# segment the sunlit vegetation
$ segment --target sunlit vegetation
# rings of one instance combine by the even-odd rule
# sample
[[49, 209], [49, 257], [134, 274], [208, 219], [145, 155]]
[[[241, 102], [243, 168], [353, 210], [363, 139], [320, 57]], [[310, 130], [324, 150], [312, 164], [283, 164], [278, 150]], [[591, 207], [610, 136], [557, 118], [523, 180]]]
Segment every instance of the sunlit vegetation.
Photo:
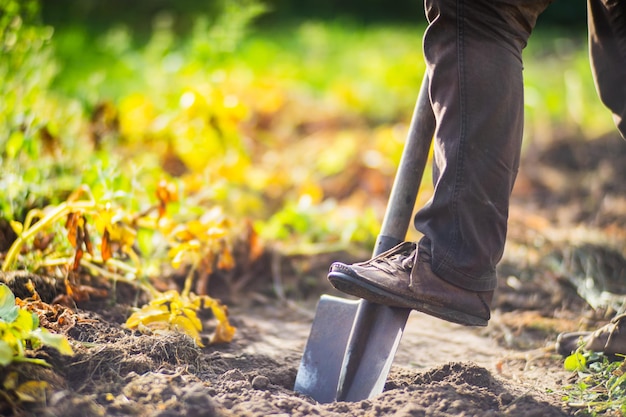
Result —
[[[287, 255], [307, 255], [340, 250], [369, 250], [373, 245], [424, 70], [421, 48], [422, 26], [366, 26], [348, 22], [305, 22], [272, 29], [251, 25], [264, 9], [258, 2], [231, 2], [217, 20], [199, 15], [184, 37], [174, 32], [172, 16], [159, 15], [147, 40], [121, 25], [93, 34], [86, 25], [57, 29], [40, 24], [35, 0], [2, 0], [0, 80], [0, 187], [0, 246], [4, 271], [27, 270], [64, 281], [68, 298], [88, 297], [98, 291], [80, 283], [83, 276], [97, 276], [113, 282], [125, 281], [147, 292], [153, 300], [127, 319], [127, 327], [144, 331], [177, 330], [187, 333], [200, 345], [202, 325], [196, 312], [209, 308], [218, 323], [210, 342], [228, 342], [234, 334], [225, 306], [207, 294], [211, 274], [258, 260], [268, 247]], [[588, 65], [584, 34], [537, 33], [526, 52], [527, 145], [544, 143], [560, 135], [594, 137], [612, 129], [611, 119], [596, 97]], [[180, 289], [162, 280], [174, 272], [185, 277]], [[430, 178], [427, 172], [421, 202], [428, 198]]]
[[578, 414], [591, 416], [610, 415], [623, 415], [626, 411], [626, 399], [625, 395], [626, 383], [625, 363], [622, 355], [615, 360], [600, 353], [579, 350], [565, 359], [565, 368], [577, 374], [577, 378], [573, 384], [564, 387], [566, 394], [563, 399], [571, 406], [578, 410]]

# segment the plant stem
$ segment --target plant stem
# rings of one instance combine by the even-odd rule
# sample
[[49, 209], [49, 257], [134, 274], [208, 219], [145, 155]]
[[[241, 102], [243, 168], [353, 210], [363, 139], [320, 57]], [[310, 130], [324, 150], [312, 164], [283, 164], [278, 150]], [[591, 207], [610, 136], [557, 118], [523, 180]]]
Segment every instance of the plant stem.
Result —
[[8, 271], [13, 265], [19, 252], [20, 252], [25, 242], [36, 235], [40, 231], [71, 211], [78, 210], [92, 209], [95, 205], [95, 201], [75, 201], [70, 203], [66, 202], [61, 203], [44, 217], [26, 230], [23, 230], [11, 246], [2, 265], [2, 271]]

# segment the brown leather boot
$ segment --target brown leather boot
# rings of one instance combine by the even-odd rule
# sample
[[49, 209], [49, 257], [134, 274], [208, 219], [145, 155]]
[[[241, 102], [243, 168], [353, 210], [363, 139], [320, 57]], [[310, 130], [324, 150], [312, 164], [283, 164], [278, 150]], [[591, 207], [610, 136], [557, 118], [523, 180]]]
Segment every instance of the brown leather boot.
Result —
[[620, 314], [612, 319], [611, 321], [593, 332], [581, 332], [563, 333], [559, 334], [556, 343], [556, 350], [560, 355], [567, 356], [576, 351], [578, 347], [582, 347], [584, 350], [604, 353], [608, 355], [621, 354], [626, 354], [626, 314]]
[[451, 322], [471, 326], [486, 326], [490, 317], [490, 305], [493, 295], [493, 291], [478, 292], [464, 289], [453, 285], [440, 278], [432, 272], [429, 257], [419, 252], [415, 243], [405, 242], [367, 261], [348, 265], [341, 263], [335, 263], [331, 265], [328, 279], [335, 288], [345, 293], [365, 299], [372, 302], [392, 307], [413, 309]]

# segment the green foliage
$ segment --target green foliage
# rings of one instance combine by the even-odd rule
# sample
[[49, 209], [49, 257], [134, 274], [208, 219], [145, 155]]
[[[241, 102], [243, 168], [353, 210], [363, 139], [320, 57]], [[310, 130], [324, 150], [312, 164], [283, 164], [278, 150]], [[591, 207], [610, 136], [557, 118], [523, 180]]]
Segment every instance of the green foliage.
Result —
[[[175, 200], [177, 196], [172, 186], [163, 181], [158, 191], [160, 205], [142, 213], [131, 215], [110, 201], [103, 204], [95, 200], [87, 187], [81, 188], [60, 205], [42, 210], [35, 209], [28, 214], [23, 224], [13, 220], [11, 224], [18, 237], [7, 253], [2, 266], [3, 271], [12, 270], [20, 252], [27, 248], [20, 262], [33, 270], [47, 269], [47, 275], [54, 276], [54, 268], [66, 265], [72, 274], [82, 266], [114, 280], [123, 280], [141, 286], [155, 298], [152, 302], [130, 317], [127, 325], [132, 328], [164, 326], [169, 329], [186, 332], [201, 346], [199, 333], [203, 327], [195, 312], [203, 308], [210, 308], [219, 323], [211, 340], [215, 343], [230, 342], [236, 330], [229, 323], [226, 309], [217, 301], [206, 295], [196, 296], [190, 292], [192, 274], [201, 263], [206, 271], [210, 271], [215, 263], [221, 269], [231, 269], [233, 261], [227, 241], [229, 230], [228, 221], [218, 214], [204, 221], [196, 220], [185, 223], [167, 218], [167, 205]], [[168, 246], [172, 264], [178, 269], [183, 263], [183, 257], [191, 258], [191, 272], [181, 296], [175, 291], [160, 293], [143, 279], [148, 261], [154, 254], [148, 250], [142, 260], [133, 249], [139, 229], [152, 231], [152, 240]], [[0, 288], [0, 299], [5, 300], [0, 306], [0, 319], [23, 324], [24, 320], [20, 320], [20, 310], [16, 310], [13, 294], [5, 286]], [[35, 337], [43, 343], [58, 348], [62, 340], [41, 330], [21, 325], [26, 333], [16, 338], [18, 347], [20, 338]], [[39, 248], [31, 241], [57, 227], [52, 233], [54, 237], [60, 236], [61, 222], [67, 231], [67, 243], [63, 245], [57, 242], [47, 245], [53, 248]], [[7, 357], [0, 357], [0, 364], [8, 358], [8, 352], [12, 345], [3, 346], [0, 340], [0, 353], [4, 352]], [[24, 258], [40, 258], [37, 266], [31, 266]], [[155, 274], [160, 274], [164, 266], [161, 262]], [[158, 216], [150, 214], [158, 210]], [[48, 252], [41, 256], [42, 249]], [[20, 349], [19, 357], [24, 356]], [[35, 217], [41, 218], [33, 223]], [[95, 242], [99, 250], [95, 251]]]
[[306, 21], [300, 24], [281, 27], [277, 29], [258, 32], [244, 43], [236, 59], [249, 65], [261, 77], [272, 76], [301, 89], [308, 90], [338, 106], [343, 113], [355, 113], [374, 124], [408, 119], [411, 114], [425, 67], [422, 55], [421, 42], [424, 26], [390, 25], [378, 25], [366, 26], [340, 21]]
[[42, 346], [49, 346], [66, 355], [71, 355], [73, 351], [65, 336], [51, 333], [46, 329], [40, 327], [38, 318], [35, 314], [17, 306], [15, 297], [7, 286], [0, 282], [0, 366], [5, 366], [13, 362], [29, 362], [41, 365], [48, 365], [44, 360], [26, 357], [27, 348], [36, 348]]
[[626, 411], [626, 363], [624, 359], [616, 360], [611, 360], [602, 353], [583, 351], [579, 349], [565, 360], [565, 369], [578, 373], [576, 383], [564, 387], [566, 394], [563, 399], [569, 406], [580, 409], [581, 413], [592, 416], [609, 415], [624, 415]]
[[[424, 26], [380, 25], [365, 26], [344, 21], [308, 22], [250, 33], [251, 23], [265, 8], [255, 0], [224, 1], [220, 16], [200, 13], [189, 21], [185, 37], [176, 27], [177, 17], [169, 12], [153, 13], [150, 32], [144, 38], [130, 25], [119, 24], [99, 33], [86, 25], [68, 25], [54, 32], [38, 22], [36, 1], [4, 0], [13, 8], [3, 21], [4, 44], [12, 45], [0, 67], [11, 73], [1, 88], [23, 104], [2, 107], [0, 117], [5, 122], [0, 186], [6, 191], [0, 199], [1, 215], [19, 229], [16, 248], [5, 260], [5, 268], [58, 266], [77, 249], [64, 240], [60, 217], [43, 228], [48, 211], [62, 206], [69, 210], [68, 196], [82, 185], [91, 191], [92, 207], [84, 212], [88, 226], [109, 206], [114, 214], [108, 224], [131, 227], [141, 252], [119, 250], [126, 266], [111, 273], [154, 277], [154, 267], [173, 257], [172, 268], [191, 267], [192, 272], [214, 266], [200, 260], [226, 258], [227, 248], [219, 239], [208, 239], [207, 213], [225, 213], [231, 226], [222, 237], [228, 243], [250, 223], [263, 238], [294, 253], [341, 249], [354, 245], [372, 247], [384, 207], [376, 204], [387, 197], [424, 70], [421, 45]], [[558, 134], [598, 134], [613, 128], [609, 114], [595, 98], [583, 37], [536, 31], [526, 52], [527, 140], [550, 140]], [[178, 199], [171, 199], [163, 206], [170, 229], [133, 223], [153, 209], [162, 179], [176, 184]], [[55, 241], [38, 252], [33, 243], [38, 232], [53, 233]], [[87, 254], [81, 263], [98, 268], [117, 259], [95, 263]], [[92, 234], [100, 245], [103, 228]], [[28, 220], [28, 212], [41, 214]], [[186, 230], [185, 234], [172, 232], [177, 228]]]
[[278, 243], [283, 253], [304, 254], [312, 254], [349, 248], [355, 241], [364, 247], [370, 248], [374, 246], [379, 227], [379, 223], [374, 212], [370, 207], [361, 210], [340, 207], [333, 201], [327, 201], [322, 204], [313, 204], [309, 196], [305, 196], [296, 204], [288, 203], [279, 211], [266, 221], [260, 222], [257, 226], [262, 237], [269, 241]]
[[0, 61], [0, 95], [3, 99], [0, 103], [0, 149], [4, 149], [2, 157], [10, 159], [18, 157], [23, 152], [34, 158], [40, 154], [36, 141], [39, 130], [48, 120], [45, 111], [48, 103], [41, 95], [46, 94], [49, 83], [56, 71], [51, 55], [50, 42], [53, 32], [51, 27], [41, 26], [38, 22], [38, 0], [1, 0], [0, 5], [0, 50], [2, 54]]
[[[53, 28], [41, 24], [39, 17], [39, 5], [37, 0], [1, 0], [0, 5], [0, 97], [0, 162], [3, 168], [0, 174], [0, 185], [3, 190], [3, 196], [0, 200], [0, 215], [6, 219], [22, 219], [30, 208], [41, 205], [46, 201], [55, 201], [56, 195], [77, 186], [71, 176], [78, 165], [55, 159], [56, 146], [62, 141], [72, 142], [77, 131], [76, 121], [82, 117], [82, 109], [76, 107], [71, 100], [60, 99], [50, 91], [50, 84], [58, 69], [52, 46]], [[72, 155], [67, 153], [68, 161], [73, 161]], [[48, 179], [59, 179], [46, 183]]]
[[610, 113], [598, 98], [594, 84], [588, 55], [586, 34], [582, 33], [565, 33], [555, 30], [537, 30], [532, 36], [524, 53], [525, 105], [525, 134], [526, 146], [532, 142], [545, 143], [558, 138], [571, 137], [595, 138], [615, 130]]

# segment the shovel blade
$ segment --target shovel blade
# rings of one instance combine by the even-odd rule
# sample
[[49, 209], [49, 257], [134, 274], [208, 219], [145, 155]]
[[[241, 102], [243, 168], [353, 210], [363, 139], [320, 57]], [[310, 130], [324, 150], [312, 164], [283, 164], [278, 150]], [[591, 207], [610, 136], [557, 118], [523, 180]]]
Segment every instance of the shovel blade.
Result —
[[320, 403], [329, 403], [336, 400], [338, 383], [348, 339], [360, 302], [356, 300], [351, 300], [322, 294], [318, 303], [315, 316], [297, 374], [294, 390], [311, 397]]
[[340, 376], [336, 400], [354, 402], [371, 398], [383, 392], [384, 386], [403, 333], [410, 311], [409, 309], [400, 309], [372, 303], [362, 300], [359, 305], [357, 313], [346, 348]]
[[351, 300], [322, 294], [318, 303], [316, 313], [297, 374], [294, 390], [311, 397], [320, 403], [328, 403], [336, 401], [358, 401], [370, 398], [381, 393], [402, 335], [410, 310], [397, 309], [375, 304], [362, 300]]

